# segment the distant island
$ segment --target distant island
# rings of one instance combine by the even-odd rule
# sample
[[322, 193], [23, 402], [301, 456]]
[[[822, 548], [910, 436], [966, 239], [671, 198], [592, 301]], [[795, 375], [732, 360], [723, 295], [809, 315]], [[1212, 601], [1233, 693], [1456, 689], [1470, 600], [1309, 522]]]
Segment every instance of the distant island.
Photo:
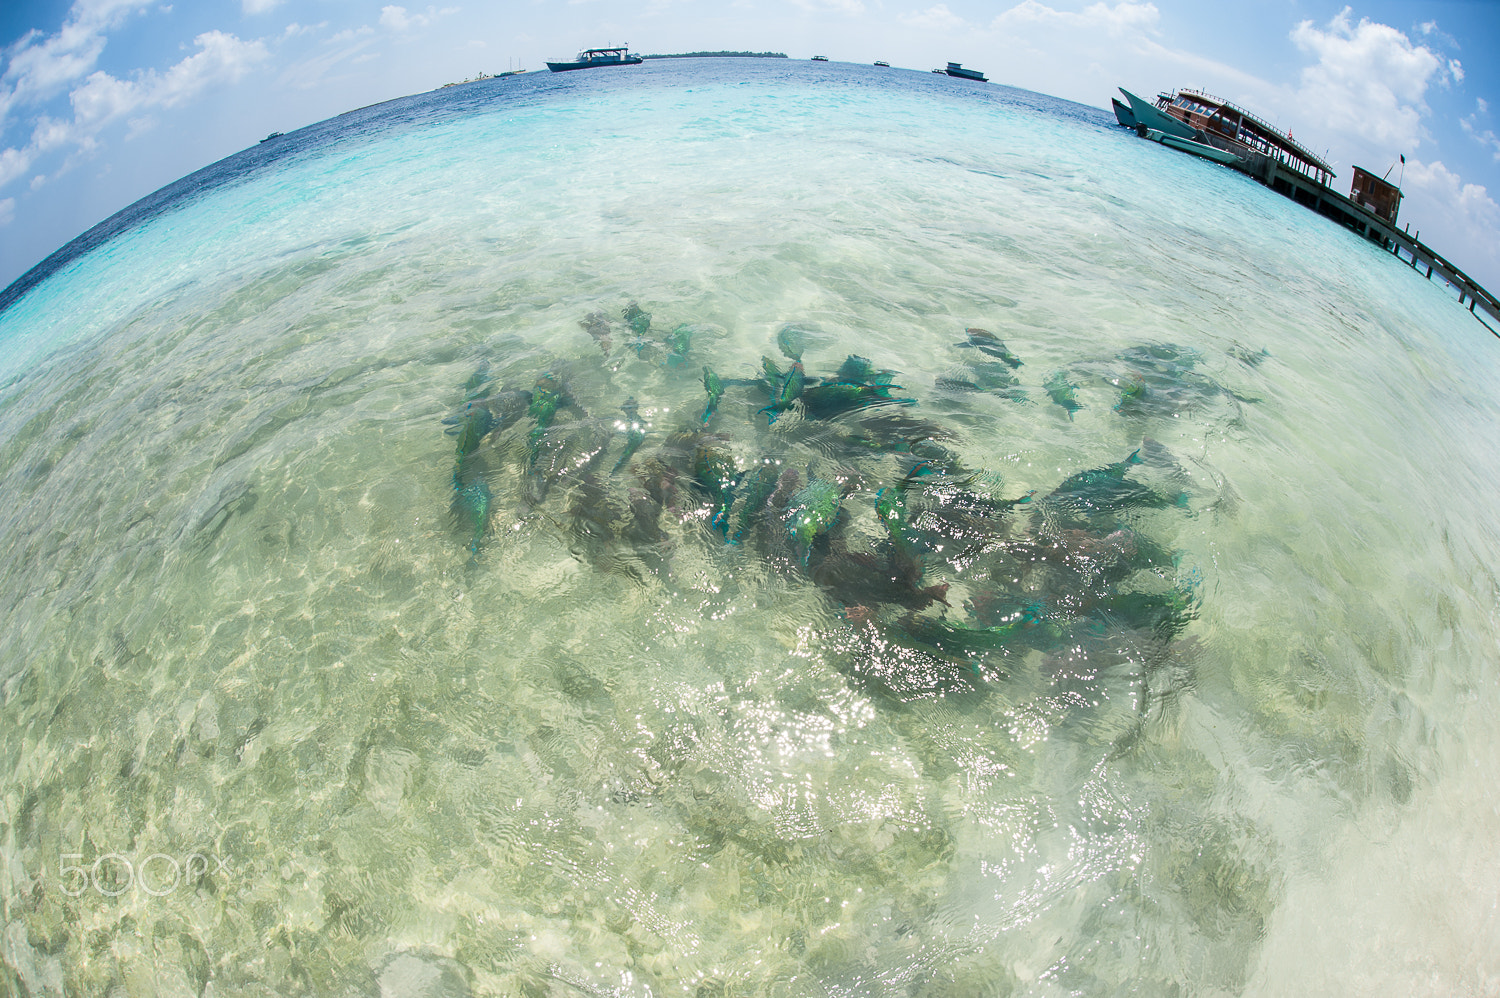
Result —
[[665, 54], [644, 54], [643, 58], [650, 59], [695, 58], [721, 57], [760, 58], [789, 58], [785, 53], [775, 52], [719, 51], [698, 51], [685, 53]]

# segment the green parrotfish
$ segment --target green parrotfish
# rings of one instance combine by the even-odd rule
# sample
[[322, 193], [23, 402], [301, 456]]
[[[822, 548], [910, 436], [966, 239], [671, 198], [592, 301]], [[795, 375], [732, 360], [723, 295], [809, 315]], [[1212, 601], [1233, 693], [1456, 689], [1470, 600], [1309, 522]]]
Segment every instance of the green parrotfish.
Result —
[[777, 344], [784, 356], [796, 363], [800, 363], [804, 352], [806, 339], [804, 331], [794, 325], [786, 325], [777, 334]]
[[626, 417], [623, 427], [626, 437], [625, 448], [612, 470], [612, 474], [617, 473], [626, 465], [645, 439], [646, 435], [643, 424], [640, 418], [636, 400], [632, 397], [620, 406]]
[[1070, 420], [1083, 407], [1075, 398], [1076, 385], [1069, 381], [1065, 371], [1059, 370], [1050, 375], [1042, 386], [1052, 401], [1066, 410]]
[[724, 387], [720, 378], [709, 366], [703, 366], [703, 384], [708, 396], [708, 401], [700, 421], [705, 424], [709, 423], [716, 411], [719, 403], [724, 394]]
[[806, 382], [805, 373], [801, 362], [793, 363], [791, 370], [785, 373], [773, 394], [773, 400], [771, 404], [762, 408], [759, 412], [768, 414], [768, 423], [774, 423], [778, 415], [790, 409], [797, 400], [802, 396]]
[[803, 566], [808, 564], [813, 544], [834, 526], [840, 514], [843, 491], [837, 483], [822, 478], [815, 478], [792, 496], [786, 515], [787, 530]]

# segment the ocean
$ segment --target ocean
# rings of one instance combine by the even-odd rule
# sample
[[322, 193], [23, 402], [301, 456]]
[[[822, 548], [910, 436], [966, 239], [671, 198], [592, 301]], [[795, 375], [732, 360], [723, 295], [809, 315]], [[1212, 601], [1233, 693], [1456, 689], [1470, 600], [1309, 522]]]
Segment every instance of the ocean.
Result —
[[689, 60], [472, 82], [355, 111], [252, 147], [158, 192], [73, 244], [0, 298], [0, 897], [0, 991], [27, 995], [398, 996], [1480, 995], [1500, 993], [1500, 791], [1496, 384], [1500, 344], [1444, 290], [1375, 246], [1224, 168], [1136, 139], [1102, 111], [1019, 90], [903, 70], [781, 60]]

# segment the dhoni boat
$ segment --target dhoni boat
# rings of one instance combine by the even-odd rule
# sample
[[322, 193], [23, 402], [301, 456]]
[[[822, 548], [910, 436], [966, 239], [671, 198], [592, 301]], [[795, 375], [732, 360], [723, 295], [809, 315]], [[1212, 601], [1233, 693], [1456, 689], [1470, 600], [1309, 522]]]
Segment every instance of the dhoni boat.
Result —
[[608, 66], [635, 65], [644, 61], [642, 56], [629, 54], [627, 46], [609, 48], [587, 49], [579, 53], [575, 61], [569, 62], [546, 62], [549, 70], [556, 72]]

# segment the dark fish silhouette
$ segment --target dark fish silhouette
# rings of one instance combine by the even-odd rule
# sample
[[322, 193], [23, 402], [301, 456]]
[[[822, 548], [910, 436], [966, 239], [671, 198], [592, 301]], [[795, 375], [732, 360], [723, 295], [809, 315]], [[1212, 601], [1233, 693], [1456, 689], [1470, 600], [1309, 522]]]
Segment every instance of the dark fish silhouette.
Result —
[[843, 489], [838, 483], [816, 477], [791, 497], [786, 513], [786, 528], [803, 566], [808, 564], [814, 541], [828, 533], [840, 518]]
[[778, 331], [776, 339], [779, 348], [784, 356], [796, 363], [801, 363], [806, 343], [806, 336], [803, 330], [794, 325], [787, 325]]
[[1075, 393], [1077, 386], [1068, 379], [1066, 372], [1059, 370], [1050, 375], [1043, 385], [1044, 389], [1053, 402], [1067, 410], [1070, 421], [1083, 406], [1076, 401]]
[[623, 310], [623, 317], [637, 337], [644, 337], [651, 327], [652, 315], [642, 310], [636, 302], [632, 302]]
[[626, 465], [645, 439], [646, 435], [638, 410], [636, 400], [632, 397], [620, 406], [626, 417], [623, 428], [626, 436], [625, 446], [611, 473], [617, 473]]
[[757, 411], [768, 414], [768, 423], [774, 423], [778, 415], [790, 409], [803, 394], [806, 380], [802, 364], [798, 362], [793, 364], [791, 369], [783, 375], [773, 395], [771, 404]]
[[709, 366], [703, 366], [703, 383], [708, 396], [708, 402], [701, 418], [701, 423], [708, 424], [715, 413], [718, 405], [724, 394], [724, 386], [718, 375]]
[[487, 483], [482, 477], [477, 477], [464, 485], [455, 480], [455, 495], [452, 506], [453, 514], [468, 528], [470, 535], [469, 549], [474, 556], [478, 555], [481, 543], [487, 531], [492, 503], [492, 495]]
[[602, 311], [596, 311], [589, 314], [585, 319], [580, 321], [580, 325], [584, 328], [600, 347], [603, 353], [608, 357], [612, 344], [611, 334], [612, 330], [611, 324], [606, 314]]
[[966, 330], [967, 341], [956, 345], [962, 347], [973, 347], [988, 355], [1004, 362], [1012, 368], [1019, 368], [1023, 363], [1019, 357], [1009, 350], [1001, 340], [992, 333], [984, 329], [971, 327]]

